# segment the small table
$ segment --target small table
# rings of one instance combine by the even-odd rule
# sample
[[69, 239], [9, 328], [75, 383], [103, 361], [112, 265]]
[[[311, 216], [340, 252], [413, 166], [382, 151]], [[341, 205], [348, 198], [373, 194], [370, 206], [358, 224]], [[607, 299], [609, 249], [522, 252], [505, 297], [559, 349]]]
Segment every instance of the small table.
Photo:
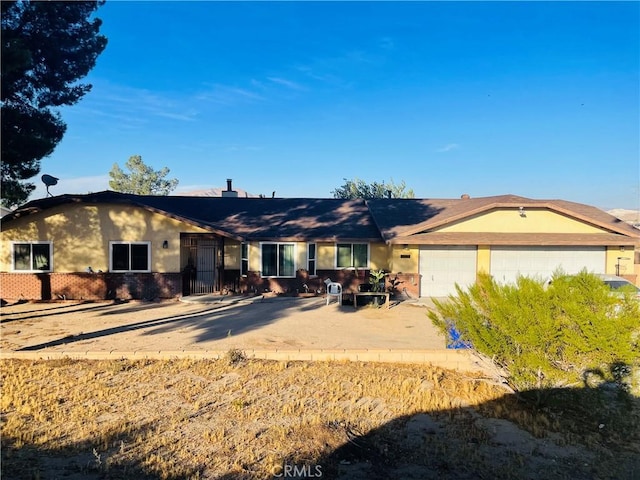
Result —
[[390, 293], [386, 292], [356, 292], [352, 295], [354, 295], [354, 308], [357, 309], [357, 299], [358, 297], [373, 296], [384, 296], [385, 298], [385, 302], [384, 304], [388, 310], [390, 303]]

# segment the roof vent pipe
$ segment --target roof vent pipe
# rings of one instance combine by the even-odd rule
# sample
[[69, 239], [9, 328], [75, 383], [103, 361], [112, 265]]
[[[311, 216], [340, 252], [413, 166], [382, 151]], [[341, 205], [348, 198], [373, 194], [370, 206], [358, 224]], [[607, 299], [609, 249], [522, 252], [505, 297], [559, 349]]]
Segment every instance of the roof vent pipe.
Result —
[[238, 196], [238, 192], [233, 190], [232, 189], [232, 179], [227, 179], [227, 189], [226, 191], [222, 191], [221, 195], [222, 197], [226, 197], [237, 198]]

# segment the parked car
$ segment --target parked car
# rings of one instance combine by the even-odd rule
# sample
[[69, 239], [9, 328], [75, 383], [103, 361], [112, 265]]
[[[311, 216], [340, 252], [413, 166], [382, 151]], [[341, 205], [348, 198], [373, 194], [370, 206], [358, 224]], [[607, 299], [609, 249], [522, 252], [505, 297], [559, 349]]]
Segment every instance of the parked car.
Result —
[[640, 300], [640, 288], [624, 278], [618, 276], [612, 275], [599, 274], [598, 276], [609, 288], [614, 295], [624, 295], [625, 292], [629, 292], [636, 298]]

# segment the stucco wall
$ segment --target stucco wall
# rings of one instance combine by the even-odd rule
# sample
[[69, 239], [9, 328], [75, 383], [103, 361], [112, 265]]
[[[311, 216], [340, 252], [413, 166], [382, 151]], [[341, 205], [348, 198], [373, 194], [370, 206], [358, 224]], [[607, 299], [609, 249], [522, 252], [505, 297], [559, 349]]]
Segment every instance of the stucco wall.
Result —
[[419, 251], [419, 247], [416, 245], [393, 245], [390, 251], [391, 260], [388, 270], [393, 272], [414, 273], [418, 273]]
[[602, 233], [603, 229], [546, 209], [539, 209], [525, 208], [524, 212], [525, 216], [521, 216], [518, 208], [498, 209], [472, 217], [436, 230], [440, 232], [488, 232], [511, 233]]
[[486, 273], [490, 273], [491, 257], [491, 248], [488, 246], [479, 245], [477, 248], [477, 258], [476, 265], [478, 273], [482, 272]]
[[619, 275], [635, 275], [634, 260], [634, 251], [627, 247], [613, 246], [615, 247], [607, 247], [606, 254], [606, 268], [605, 273], [615, 275], [618, 269], [616, 268], [619, 262]]
[[[19, 242], [48, 241], [52, 242], [54, 271], [59, 273], [72, 272], [83, 272], [90, 265], [94, 271], [102, 270], [106, 273], [109, 269], [109, 241], [151, 241], [151, 270], [155, 272], [180, 272], [180, 232], [205, 232], [204, 229], [185, 224], [165, 216], [134, 207], [118, 205], [104, 205], [100, 207], [82, 204], [83, 205], [66, 205], [48, 210], [46, 214], [39, 213], [15, 220], [3, 226], [0, 244], [0, 271], [12, 271], [11, 242]], [[169, 248], [163, 250], [162, 243], [168, 241]]]

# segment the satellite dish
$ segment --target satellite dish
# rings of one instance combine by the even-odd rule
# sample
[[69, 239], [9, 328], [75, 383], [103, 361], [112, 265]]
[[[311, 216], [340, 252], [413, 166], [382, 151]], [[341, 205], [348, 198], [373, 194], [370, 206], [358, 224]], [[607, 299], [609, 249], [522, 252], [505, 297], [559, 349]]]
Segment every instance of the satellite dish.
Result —
[[45, 184], [48, 197], [49, 196], [53, 196], [49, 191], [49, 187], [57, 184], [59, 179], [50, 175], [46, 174], [43, 174], [41, 178], [42, 182]]

